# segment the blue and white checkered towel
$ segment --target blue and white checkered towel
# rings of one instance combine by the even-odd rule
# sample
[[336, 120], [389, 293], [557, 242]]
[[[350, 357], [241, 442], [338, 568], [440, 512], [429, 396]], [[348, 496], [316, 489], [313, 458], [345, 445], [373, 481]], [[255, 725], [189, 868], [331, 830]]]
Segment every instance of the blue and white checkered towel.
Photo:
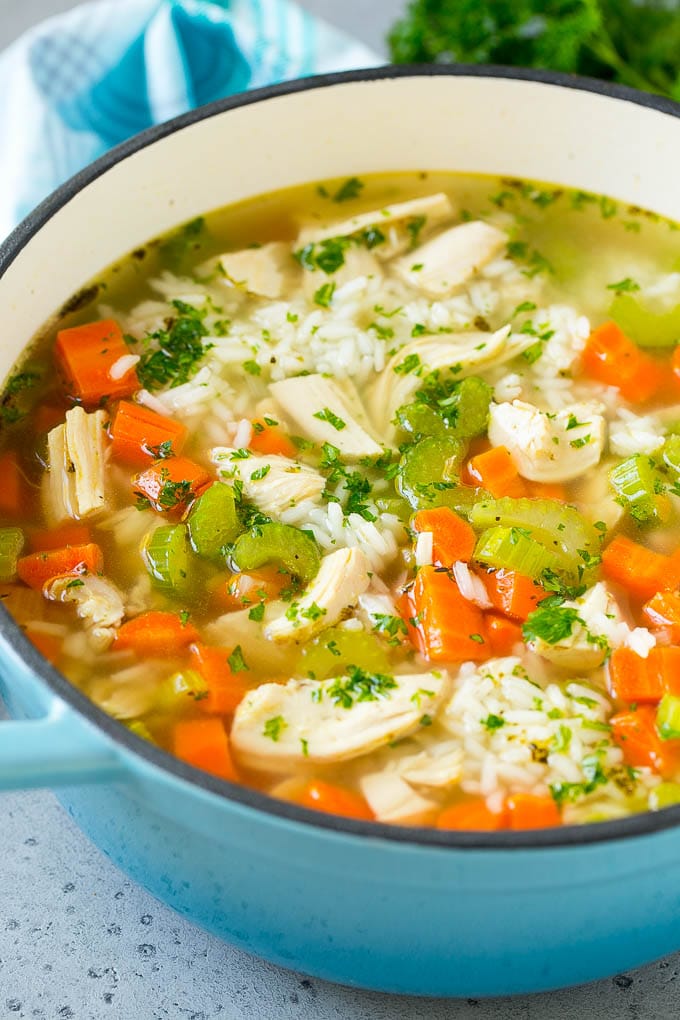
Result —
[[311, 74], [381, 63], [373, 52], [300, 9], [291, 0], [96, 0], [49, 20], [23, 36], [0, 57], [0, 239], [50, 191], [79, 169], [132, 134], [202, 104], [250, 88]]

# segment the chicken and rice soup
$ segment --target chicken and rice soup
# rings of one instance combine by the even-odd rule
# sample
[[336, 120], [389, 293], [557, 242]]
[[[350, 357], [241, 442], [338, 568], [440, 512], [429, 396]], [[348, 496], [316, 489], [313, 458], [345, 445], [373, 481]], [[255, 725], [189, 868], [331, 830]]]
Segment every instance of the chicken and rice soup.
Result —
[[675, 224], [606, 198], [525, 181], [436, 173], [412, 173], [311, 184], [210, 214], [130, 254], [70, 300], [32, 345], [5, 386], [1, 414], [0, 575], [3, 602], [44, 656], [120, 724], [200, 769], [318, 811], [381, 822], [455, 829], [523, 829], [611, 819], [680, 802], [680, 351], [680, 240]]

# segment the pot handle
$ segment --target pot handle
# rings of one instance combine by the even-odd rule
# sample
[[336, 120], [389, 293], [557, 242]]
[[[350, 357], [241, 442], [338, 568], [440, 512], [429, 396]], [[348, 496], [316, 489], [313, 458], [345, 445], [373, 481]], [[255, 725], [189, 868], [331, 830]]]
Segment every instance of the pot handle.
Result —
[[54, 699], [47, 714], [40, 719], [0, 721], [0, 791], [63, 786], [105, 782], [121, 779], [125, 773], [114, 747], [101, 735], [73, 712], [60, 699]]

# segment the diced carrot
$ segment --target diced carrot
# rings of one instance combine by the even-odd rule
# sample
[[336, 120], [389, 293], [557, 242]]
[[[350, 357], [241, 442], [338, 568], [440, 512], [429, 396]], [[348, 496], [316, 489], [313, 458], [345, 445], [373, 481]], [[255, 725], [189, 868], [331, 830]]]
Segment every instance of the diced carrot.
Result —
[[517, 644], [522, 642], [522, 630], [520, 625], [504, 616], [488, 612], [486, 616], [486, 631], [491, 653], [495, 656], [509, 656]]
[[520, 476], [509, 452], [504, 446], [498, 446], [476, 456], [467, 462], [467, 477], [474, 484], [483, 488], [497, 498], [505, 496], [516, 497], [524, 497], [528, 495], [528, 490], [525, 481]]
[[414, 610], [413, 616], [417, 622], [413, 628], [415, 640], [422, 654], [431, 661], [458, 662], [467, 660], [482, 661], [489, 657], [490, 650], [485, 631], [485, 622], [481, 610], [462, 596], [456, 583], [448, 572], [429, 566], [423, 566], [419, 570], [414, 583], [411, 596]]
[[530, 498], [552, 499], [564, 502], [567, 500], [567, 492], [564, 484], [557, 482], [537, 482], [531, 481], [526, 483], [529, 491]]
[[307, 782], [295, 800], [302, 806], [326, 813], [367, 821], [373, 820], [374, 816], [369, 806], [361, 795], [331, 783], [318, 779]]
[[111, 441], [111, 453], [115, 459], [132, 466], [143, 467], [162, 454], [166, 457], [180, 454], [186, 440], [187, 429], [182, 423], [159, 414], [139, 404], [129, 401], [120, 401], [109, 429]]
[[245, 681], [243, 673], [233, 674], [228, 661], [233, 649], [205, 645], [197, 643], [190, 646], [191, 664], [204, 680], [207, 686], [207, 695], [197, 701], [197, 705], [204, 713], [221, 715], [233, 713], [250, 687]]
[[28, 484], [19, 466], [17, 455], [14, 451], [8, 451], [0, 455], [0, 513], [14, 519], [25, 516], [28, 509], [27, 503], [28, 499]]
[[469, 831], [496, 831], [506, 828], [506, 817], [504, 812], [497, 813], [490, 810], [482, 798], [469, 800], [455, 804], [443, 810], [439, 815], [436, 822], [436, 828], [444, 830]]
[[87, 571], [100, 574], [104, 566], [102, 552], [98, 545], [89, 542], [89, 544], [69, 546], [64, 548], [35, 552], [20, 558], [17, 564], [17, 574], [24, 583], [35, 589], [41, 589], [46, 582], [59, 575], [83, 573]]
[[63, 639], [59, 636], [55, 634], [36, 629], [32, 629], [29, 624], [25, 631], [26, 636], [34, 646], [43, 656], [47, 660], [54, 665], [60, 657], [63, 645]]
[[31, 550], [35, 552], [58, 549], [70, 546], [79, 546], [91, 544], [92, 540], [90, 528], [86, 525], [75, 522], [70, 522], [49, 530], [37, 530], [29, 533], [29, 542]]
[[680, 644], [680, 593], [668, 591], [656, 593], [652, 598], [643, 608], [643, 613], [650, 628], [654, 630], [663, 630], [671, 642]]
[[77, 399], [87, 407], [98, 406], [105, 398], [112, 399], [127, 396], [141, 388], [134, 367], [127, 369], [119, 378], [116, 369], [119, 359], [130, 356], [130, 350], [125, 342], [119, 325], [113, 320], [102, 320], [85, 325], [58, 331], [55, 347], [55, 357], [58, 369], [64, 379], [69, 396]]
[[277, 425], [269, 425], [264, 418], [253, 419], [253, 432], [249, 447], [253, 451], [263, 454], [272, 455], [279, 455], [294, 459], [297, 455], [297, 448], [287, 434]]
[[134, 492], [145, 498], [154, 509], [160, 512], [181, 511], [212, 482], [210, 475], [203, 467], [184, 457], [171, 457], [153, 462], [151, 466], [134, 477], [132, 481]]
[[223, 779], [237, 781], [237, 775], [231, 757], [228, 737], [223, 724], [219, 717], [183, 720], [175, 724], [173, 735], [173, 751], [176, 756], [187, 763]]
[[553, 827], [561, 824], [561, 817], [559, 809], [552, 797], [518, 793], [510, 796], [506, 799], [506, 808], [508, 816], [509, 828], [513, 830], [523, 830]]
[[649, 767], [666, 778], [673, 776], [680, 767], [680, 739], [662, 740], [656, 726], [656, 707], [651, 705], [640, 705], [639, 707], [618, 713], [610, 718], [613, 739], [621, 747], [626, 763], [634, 767]]
[[680, 694], [680, 646], [656, 646], [650, 650], [646, 658], [640, 656], [628, 647], [620, 647], [614, 650], [608, 664], [608, 684], [610, 693], [620, 701], [640, 703], [658, 703], [665, 693]]
[[637, 598], [647, 600], [660, 591], [677, 587], [680, 580], [680, 563], [672, 557], [662, 555], [646, 548], [622, 535], [617, 535], [604, 550], [602, 556], [602, 566], [605, 577], [623, 586], [632, 595]]
[[413, 517], [411, 523], [413, 530], [418, 533], [429, 532], [433, 533], [433, 553], [435, 564], [450, 568], [455, 561], [470, 561], [476, 544], [476, 536], [471, 526], [448, 507], [439, 508], [420, 510]]
[[590, 377], [607, 385], [617, 387], [625, 399], [633, 403], [641, 403], [651, 398], [661, 385], [663, 377], [660, 367], [654, 360], [640, 350], [623, 332], [615, 322], [607, 321], [592, 332], [586, 344], [582, 357], [583, 368]]
[[142, 657], [167, 656], [180, 651], [200, 639], [197, 630], [190, 622], [183, 622], [177, 613], [161, 611], [148, 611], [122, 624], [117, 633], [114, 646], [116, 650], [131, 650]]
[[680, 346], [675, 346], [671, 360], [671, 367], [676, 383], [680, 381]]
[[291, 575], [286, 572], [275, 567], [264, 567], [257, 570], [232, 574], [226, 582], [221, 582], [215, 593], [215, 601], [221, 606], [228, 610], [239, 610], [278, 598], [282, 591], [291, 585]]
[[534, 611], [539, 601], [546, 597], [547, 593], [543, 588], [527, 576], [511, 570], [501, 568], [496, 570], [481, 574], [486, 587], [489, 598], [496, 610], [521, 621], [525, 621], [530, 613]]

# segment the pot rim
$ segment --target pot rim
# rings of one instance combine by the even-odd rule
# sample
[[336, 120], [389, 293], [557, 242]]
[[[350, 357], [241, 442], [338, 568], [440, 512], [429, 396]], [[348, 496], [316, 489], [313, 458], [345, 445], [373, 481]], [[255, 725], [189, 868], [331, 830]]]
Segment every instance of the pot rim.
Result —
[[[141, 739], [97, 706], [43, 658], [2, 604], [0, 608], [0, 643], [17, 651], [30, 670], [56, 695], [118, 745], [173, 776], [218, 797], [286, 821], [324, 829], [341, 836], [355, 836], [413, 847], [495, 851], [566, 848], [653, 835], [680, 825], [680, 805], [656, 812], [650, 811], [607, 822], [572, 825], [552, 829], [492, 832], [460, 832], [359, 821], [325, 814], [276, 799], [251, 788], [217, 778], [184, 763], [167, 752]], [[279, 97], [344, 84], [398, 79], [447, 76], [516, 80], [554, 86], [616, 99], [680, 118], [680, 104], [669, 99], [610, 82], [557, 72], [490, 65], [413, 65], [392, 65], [312, 76], [257, 89], [215, 101], [145, 130], [112, 149], [73, 176], [38, 205], [0, 245], [0, 274], [1, 278], [28, 243], [63, 206], [102, 175], [128, 157], [178, 131], [223, 112]]]

